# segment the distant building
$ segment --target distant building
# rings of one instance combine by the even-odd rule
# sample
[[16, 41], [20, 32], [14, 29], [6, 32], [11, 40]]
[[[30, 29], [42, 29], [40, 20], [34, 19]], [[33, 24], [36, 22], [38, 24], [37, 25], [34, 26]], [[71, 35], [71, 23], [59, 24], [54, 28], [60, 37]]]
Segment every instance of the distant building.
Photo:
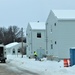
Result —
[[70, 54], [69, 51], [70, 47], [75, 47], [75, 10], [51, 10], [46, 22], [46, 40], [47, 38], [46, 45], [46, 51], [47, 55], [52, 55], [57, 57], [61, 59], [68, 58], [70, 58]]
[[[18, 42], [13, 42], [13, 43], [8, 44], [5, 47], [7, 52], [7, 54], [17, 55], [17, 54], [21, 54], [22, 43], [21, 42], [19, 43]], [[26, 44], [25, 43], [23, 43], [23, 46], [25, 48]], [[24, 50], [25, 50], [25, 49]]]
[[26, 52], [28, 57], [30, 57], [34, 55], [35, 54], [33, 54], [35, 50], [40, 58], [41, 57], [44, 55], [45, 55], [46, 45], [46, 36], [45, 31], [46, 33], [45, 29], [46, 31], [45, 27], [45, 23], [43, 22], [30, 22], [30, 24], [29, 22], [26, 30], [26, 34], [27, 48], [27, 52]]

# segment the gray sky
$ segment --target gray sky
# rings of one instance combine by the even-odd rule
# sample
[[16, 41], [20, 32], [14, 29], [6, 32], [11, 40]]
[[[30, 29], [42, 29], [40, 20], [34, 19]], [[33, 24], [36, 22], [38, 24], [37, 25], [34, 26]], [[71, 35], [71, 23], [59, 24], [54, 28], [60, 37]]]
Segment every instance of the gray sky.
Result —
[[25, 33], [26, 29], [28, 22], [41, 21], [43, 22], [46, 21], [47, 18], [51, 9], [75, 9], [75, 0], [0, 0], [0, 27], [7, 27], [11, 25], [15, 25], [19, 27], [23, 27]]

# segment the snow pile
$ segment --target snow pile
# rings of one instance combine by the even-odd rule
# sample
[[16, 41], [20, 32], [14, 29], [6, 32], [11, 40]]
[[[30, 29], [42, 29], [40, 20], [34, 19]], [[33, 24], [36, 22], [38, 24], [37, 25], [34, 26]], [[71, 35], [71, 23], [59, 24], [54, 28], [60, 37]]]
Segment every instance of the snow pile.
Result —
[[7, 62], [8, 62], [14, 66], [18, 67], [22, 69], [29, 70], [33, 72], [40, 73], [40, 75], [75, 75], [75, 66], [71, 67], [64, 67], [63, 62], [63, 61], [58, 62], [56, 61], [49, 61], [44, 58], [43, 61], [35, 61], [35, 59], [30, 59], [25, 56], [22, 58], [21, 59], [21, 55], [16, 56], [18, 55], [8, 55], [7, 58]]

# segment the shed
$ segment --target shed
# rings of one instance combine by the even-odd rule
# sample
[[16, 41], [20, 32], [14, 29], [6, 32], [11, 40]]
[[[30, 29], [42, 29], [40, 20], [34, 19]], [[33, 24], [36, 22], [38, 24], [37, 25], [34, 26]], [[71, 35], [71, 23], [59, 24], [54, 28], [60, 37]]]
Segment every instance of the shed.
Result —
[[[7, 53], [7, 54], [18, 55], [16, 54], [21, 54], [20, 48], [21, 50], [22, 46], [22, 43], [20, 42], [21, 43], [15, 42], [11, 43], [10, 43], [5, 46]], [[27, 44], [23, 43], [23, 47], [25, 47], [25, 45]]]

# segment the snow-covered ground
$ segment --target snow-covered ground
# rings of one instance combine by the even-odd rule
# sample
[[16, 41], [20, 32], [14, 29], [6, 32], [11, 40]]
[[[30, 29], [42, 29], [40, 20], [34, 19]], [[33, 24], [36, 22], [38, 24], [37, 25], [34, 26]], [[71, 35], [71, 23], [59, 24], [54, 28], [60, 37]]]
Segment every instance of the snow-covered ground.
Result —
[[[56, 61], [50, 61], [45, 59], [47, 58], [43, 58], [43, 61], [35, 61], [35, 59], [29, 59], [29, 58], [25, 56], [22, 58], [21, 59], [21, 55], [16, 56], [18, 55], [7, 55], [7, 62], [13, 65], [14, 66], [15, 66], [22, 69], [28, 70], [33, 72], [40, 73], [40, 75], [75, 75], [75, 66], [71, 67], [64, 67], [63, 62], [63, 61], [58, 62]], [[14, 67], [13, 69], [15, 69]]]

